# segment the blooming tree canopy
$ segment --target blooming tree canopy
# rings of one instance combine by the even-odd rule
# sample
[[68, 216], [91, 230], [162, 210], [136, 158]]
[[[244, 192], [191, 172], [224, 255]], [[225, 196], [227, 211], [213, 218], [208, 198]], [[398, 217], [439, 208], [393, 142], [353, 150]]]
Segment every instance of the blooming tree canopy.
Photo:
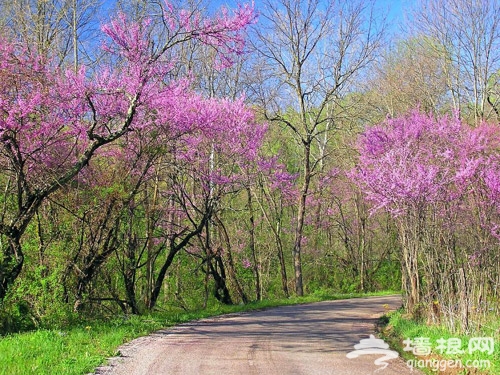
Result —
[[[406, 116], [387, 120], [381, 124], [368, 129], [360, 136], [358, 148], [360, 154], [358, 167], [351, 172], [351, 177], [373, 205], [372, 211], [384, 209], [397, 221], [402, 252], [403, 275], [407, 282], [408, 306], [410, 310], [419, 306], [419, 302], [425, 298], [435, 298], [448, 283], [451, 289], [467, 290], [468, 286], [464, 273], [481, 259], [489, 264], [496, 257], [492, 240], [499, 237], [498, 226], [500, 213], [499, 188], [500, 184], [499, 171], [500, 130], [497, 125], [483, 124], [476, 128], [465, 125], [456, 117], [436, 117], [415, 111]], [[439, 268], [444, 256], [455, 273], [443, 280], [439, 279], [443, 271]], [[463, 232], [473, 227], [476, 241], [464, 240]], [[421, 290], [421, 268], [425, 269], [425, 291]], [[467, 311], [468, 306], [465, 301], [460, 307]]]
[[8, 287], [20, 273], [24, 259], [20, 239], [38, 208], [49, 195], [72, 180], [88, 163], [98, 150], [129, 132], [159, 125], [176, 128], [192, 124], [193, 112], [186, 113], [181, 104], [192, 97], [185, 80], [175, 81], [167, 80], [167, 74], [175, 65], [174, 46], [192, 39], [197, 39], [217, 49], [222, 66], [230, 63], [232, 54], [241, 53], [243, 46], [242, 30], [256, 18], [251, 6], [240, 6], [231, 14], [226, 9], [213, 18], [205, 18], [195, 12], [177, 12], [166, 2], [163, 18], [167, 37], [165, 41], [155, 40], [152, 25], [147, 21], [140, 23], [131, 22], [122, 13], [101, 28], [106, 39], [102, 47], [107, 56], [93, 73], [82, 67], [77, 71], [61, 69], [42, 57], [34, 55], [22, 42], [2, 40], [0, 46], [0, 156], [3, 210], [0, 219], [0, 234], [6, 238], [0, 259], [0, 301], [4, 297]]

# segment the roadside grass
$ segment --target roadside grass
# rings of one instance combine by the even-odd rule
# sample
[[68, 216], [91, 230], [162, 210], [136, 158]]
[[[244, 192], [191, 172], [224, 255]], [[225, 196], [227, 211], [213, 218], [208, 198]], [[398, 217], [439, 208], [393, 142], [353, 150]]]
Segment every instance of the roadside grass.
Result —
[[189, 312], [175, 311], [157, 313], [147, 316], [123, 316], [108, 320], [97, 320], [82, 322], [78, 326], [74, 326], [63, 329], [42, 329], [34, 331], [7, 335], [0, 338], [0, 375], [23, 375], [27, 374], [48, 375], [59, 374], [76, 375], [91, 373], [108, 358], [118, 354], [117, 350], [119, 346], [135, 338], [146, 335], [156, 330], [172, 326], [176, 324], [223, 314], [249, 311], [287, 305], [300, 304], [339, 299], [395, 294], [399, 292], [382, 292], [362, 294], [336, 294], [326, 290], [321, 290], [304, 297], [294, 297], [286, 299], [268, 300], [250, 303], [246, 305], [235, 305], [229, 306], [218, 304], [214, 304], [207, 309]]
[[[408, 319], [401, 310], [389, 314], [384, 320], [387, 325], [381, 330], [382, 336], [391, 346], [397, 350], [406, 361], [412, 361], [417, 368], [429, 374], [477, 374], [500, 375], [500, 338], [499, 331], [491, 330], [485, 330], [479, 333], [468, 335], [457, 335], [440, 326], [431, 326]], [[423, 338], [428, 342], [427, 346], [432, 350], [429, 356], [415, 356], [409, 351], [404, 351], [406, 344], [402, 342], [407, 339], [413, 340], [412, 347], [421, 346], [414, 341], [419, 338]], [[485, 346], [483, 351], [473, 349], [469, 353], [469, 341], [483, 338], [493, 338], [494, 350], [492, 354], [488, 353]], [[460, 347], [455, 347], [464, 352], [457, 354], [446, 353], [455, 349], [454, 342], [462, 343]], [[500, 321], [497, 316], [495, 327], [500, 327]], [[442, 340], [443, 349], [439, 349], [439, 340]]]

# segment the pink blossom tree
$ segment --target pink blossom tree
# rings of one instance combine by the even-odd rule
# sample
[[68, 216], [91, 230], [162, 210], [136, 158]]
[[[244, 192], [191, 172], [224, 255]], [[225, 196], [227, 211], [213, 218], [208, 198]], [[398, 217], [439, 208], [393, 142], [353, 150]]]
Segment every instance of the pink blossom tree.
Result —
[[[204, 253], [199, 256], [205, 258], [206, 272], [215, 279], [217, 298], [226, 303], [231, 302], [224, 278], [218, 271], [224, 269], [219, 249], [211, 243], [209, 223], [215, 222], [223, 226], [218, 214], [220, 212], [223, 198], [242, 189], [245, 179], [244, 169], [256, 162], [267, 126], [256, 123], [253, 111], [244, 104], [243, 100], [231, 101], [224, 99], [206, 99], [193, 97], [193, 101], [184, 103], [184, 108], [189, 115], [185, 118], [191, 127], [191, 131], [181, 135], [173, 142], [171, 151], [162, 163], [158, 163], [155, 168], [171, 170], [164, 178], [169, 190], [163, 193], [170, 196], [177, 213], [171, 220], [168, 215], [164, 215], [162, 227], [166, 236], [170, 237], [168, 255], [165, 262], [161, 266], [156, 277], [149, 308], [154, 306], [161, 290], [165, 276], [176, 255], [190, 244], [192, 240], [198, 238]], [[217, 262], [217, 266], [212, 265], [212, 261]], [[228, 247], [226, 254], [230, 255]]]
[[175, 13], [167, 2], [162, 15], [165, 27], [165, 40], [156, 40], [149, 22], [130, 23], [125, 15], [120, 15], [102, 28], [106, 40], [102, 46], [108, 57], [92, 74], [83, 67], [76, 72], [57, 68], [51, 62], [30, 53], [31, 49], [19, 42], [3, 40], [0, 44], [0, 138], [1, 146], [0, 163], [3, 171], [0, 180], [3, 184], [2, 209], [0, 220], [0, 233], [2, 240], [0, 263], [0, 301], [4, 298], [9, 287], [21, 273], [24, 260], [21, 238], [39, 207], [50, 195], [75, 178], [89, 163], [98, 150], [132, 131], [141, 131], [161, 121], [173, 127], [185, 125], [183, 108], [172, 104], [181, 102], [190, 96], [187, 85], [181, 81], [167, 81], [168, 73], [175, 64], [173, 51], [177, 45], [192, 39], [198, 39], [216, 48], [223, 65], [229, 63], [232, 54], [241, 52], [243, 44], [242, 30], [256, 18], [251, 7], [242, 5], [231, 15], [227, 10], [213, 18], [207, 19], [194, 12]]
[[[498, 127], [484, 124], [475, 130], [462, 123], [457, 117], [445, 116], [437, 118], [414, 111], [406, 116], [387, 120], [383, 123], [366, 130], [359, 140], [358, 149], [360, 153], [358, 166], [350, 175], [366, 195], [372, 206], [373, 211], [384, 209], [391, 214], [397, 224], [402, 251], [401, 255], [403, 283], [407, 296], [406, 308], [417, 315], [429, 315], [426, 311], [430, 307], [432, 317], [439, 320], [443, 313], [452, 321], [458, 316], [463, 327], [467, 329], [469, 322], [469, 310], [474, 304], [473, 299], [482, 300], [471, 280], [483, 283], [471, 261], [478, 252], [491, 260], [492, 252], [488, 252], [487, 237], [495, 234], [495, 225], [492, 220], [498, 212]], [[469, 238], [478, 238], [478, 243], [471, 242]]]

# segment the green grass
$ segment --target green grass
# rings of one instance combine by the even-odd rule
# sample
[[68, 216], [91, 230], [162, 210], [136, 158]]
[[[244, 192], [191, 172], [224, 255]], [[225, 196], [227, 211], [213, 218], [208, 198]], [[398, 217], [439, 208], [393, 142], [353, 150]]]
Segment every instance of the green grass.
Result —
[[117, 346], [135, 337], [146, 334], [164, 325], [157, 320], [132, 317], [128, 319], [117, 320], [106, 323], [100, 322], [83, 327], [75, 327], [64, 331], [54, 330], [40, 330], [6, 336], [0, 340], [0, 374], [82, 374], [90, 372], [108, 356], [115, 354]]
[[[407, 360], [418, 359], [423, 360], [427, 359], [434, 360], [434, 365], [438, 367], [440, 363], [444, 369], [446, 366], [450, 372], [449, 366], [444, 365], [444, 361], [451, 360], [459, 360], [465, 366], [460, 371], [458, 368], [452, 369], [457, 374], [481, 374], [500, 375], [500, 335], [496, 332], [486, 332], [470, 335], [458, 335], [452, 333], [444, 327], [436, 326], [432, 326], [416, 322], [407, 318], [400, 310], [399, 311], [389, 314], [388, 325], [382, 330], [382, 334], [385, 340], [392, 344], [391, 346], [398, 350], [403, 358]], [[413, 340], [416, 338], [428, 338], [431, 346], [431, 353], [429, 357], [416, 357], [412, 354], [403, 350], [404, 347], [403, 340], [409, 339]], [[471, 339], [481, 337], [492, 337], [494, 342], [494, 351], [492, 355], [485, 352], [475, 351], [472, 353], [468, 353], [468, 344]], [[447, 354], [445, 348], [442, 353], [438, 348], [438, 340], [443, 339], [448, 343], [448, 339], [457, 339], [461, 340], [462, 345], [460, 349], [465, 353], [457, 354]], [[421, 369], [430, 374], [435, 374], [428, 362], [428, 366]], [[485, 361], [489, 362], [490, 366], [478, 367]], [[500, 321], [496, 323], [496, 327], [500, 326]]]
[[106, 358], [116, 355], [118, 346], [137, 337], [144, 336], [158, 329], [189, 321], [222, 314], [240, 312], [286, 305], [316, 302], [326, 300], [393, 294], [389, 292], [362, 294], [336, 294], [325, 291], [319, 291], [305, 297], [256, 302], [245, 305], [224, 306], [218, 304], [204, 310], [189, 312], [180, 312], [160, 313], [150, 316], [133, 316], [117, 318], [113, 320], [85, 322], [78, 326], [63, 330], [47, 329], [9, 335], [0, 338], [0, 375], [51, 374], [86, 374], [93, 371], [96, 367], [105, 362]]

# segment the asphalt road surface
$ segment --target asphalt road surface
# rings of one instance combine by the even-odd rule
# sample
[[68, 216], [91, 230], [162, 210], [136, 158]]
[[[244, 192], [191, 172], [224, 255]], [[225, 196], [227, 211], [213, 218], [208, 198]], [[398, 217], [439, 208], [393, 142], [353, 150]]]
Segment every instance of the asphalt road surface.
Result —
[[410, 370], [396, 352], [386, 347], [382, 341], [372, 337], [378, 317], [388, 310], [397, 308], [402, 304], [399, 296], [385, 296], [324, 302], [275, 308], [253, 312], [229, 315], [202, 320], [159, 331], [149, 336], [134, 340], [120, 348], [121, 356], [110, 359], [108, 365], [95, 370], [98, 375], [133, 375], [139, 374], [156, 375], [184, 374], [221, 375], [228, 374], [245, 375], [249, 374], [268, 375], [302, 374], [306, 375], [323, 374], [340, 374], [355, 375], [374, 374], [385, 375], [420, 374]]

